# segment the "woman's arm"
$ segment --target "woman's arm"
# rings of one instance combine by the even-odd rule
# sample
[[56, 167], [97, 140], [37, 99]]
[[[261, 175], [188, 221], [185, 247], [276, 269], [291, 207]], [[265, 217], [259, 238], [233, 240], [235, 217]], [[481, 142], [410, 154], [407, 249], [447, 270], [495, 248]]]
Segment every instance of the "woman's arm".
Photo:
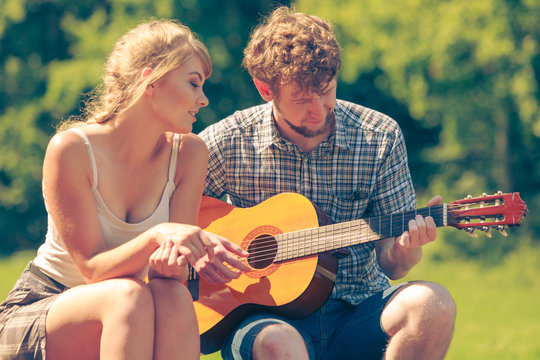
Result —
[[189, 224], [196, 225], [198, 214], [201, 201], [204, 180], [207, 172], [208, 158], [208, 150], [206, 146], [199, 137], [193, 134], [182, 135], [179, 151], [175, 179], [176, 189], [171, 199], [170, 208], [170, 222]]
[[[171, 221], [190, 224], [195, 224], [197, 220], [208, 162], [208, 150], [204, 142], [197, 135], [189, 134], [182, 137], [182, 145], [179, 150], [179, 167], [177, 171], [177, 188], [171, 200]], [[203, 256], [195, 265], [196, 270], [210, 282], [227, 282], [239, 276], [241, 271], [249, 271], [249, 267], [240, 261], [237, 257], [249, 255], [238, 246], [226, 239], [215, 234], [206, 233], [215, 245], [215, 257]], [[224, 262], [232, 266], [240, 271], [232, 271]]]
[[147, 264], [149, 256], [160, 244], [159, 232], [146, 232], [129, 242], [110, 251], [106, 251], [97, 214], [95, 199], [91, 190], [93, 181], [91, 164], [86, 147], [77, 134], [69, 131], [57, 134], [51, 139], [46, 152], [43, 170], [44, 187], [48, 210], [68, 251], [87, 282], [94, 282], [109, 278], [134, 275]]

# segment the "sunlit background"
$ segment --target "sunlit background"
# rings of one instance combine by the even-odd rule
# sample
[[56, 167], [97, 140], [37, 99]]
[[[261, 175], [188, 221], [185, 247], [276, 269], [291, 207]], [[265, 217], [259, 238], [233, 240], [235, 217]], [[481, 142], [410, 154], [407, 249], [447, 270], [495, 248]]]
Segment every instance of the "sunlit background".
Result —
[[[455, 297], [459, 311], [454, 340], [447, 359], [540, 359], [540, 310], [536, 307], [540, 293], [540, 89], [540, 0], [410, 0], [406, 1], [362, 0], [300, 0], [293, 3], [298, 10], [326, 18], [334, 24], [343, 52], [343, 65], [339, 76], [338, 97], [384, 112], [398, 121], [404, 132], [409, 154], [409, 162], [420, 205], [438, 193], [446, 203], [470, 195], [492, 194], [498, 191], [519, 192], [528, 205], [529, 213], [519, 228], [508, 229], [508, 238], [494, 231], [492, 238], [481, 233], [476, 239], [454, 229], [440, 229], [438, 242], [427, 247], [425, 259], [408, 277], [437, 281], [448, 287]], [[115, 41], [130, 28], [150, 18], [175, 18], [189, 26], [207, 46], [212, 57], [214, 70], [204, 89], [211, 104], [201, 111], [194, 129], [195, 133], [235, 111], [261, 102], [248, 74], [240, 65], [250, 30], [276, 5], [290, 2], [246, 0], [84, 0], [1, 0], [0, 5], [0, 209], [1, 299], [5, 297], [19, 273], [43, 240], [46, 229], [46, 217], [41, 194], [41, 173], [44, 150], [59, 121], [70, 115], [78, 115], [90, 91], [99, 84], [103, 64]]]

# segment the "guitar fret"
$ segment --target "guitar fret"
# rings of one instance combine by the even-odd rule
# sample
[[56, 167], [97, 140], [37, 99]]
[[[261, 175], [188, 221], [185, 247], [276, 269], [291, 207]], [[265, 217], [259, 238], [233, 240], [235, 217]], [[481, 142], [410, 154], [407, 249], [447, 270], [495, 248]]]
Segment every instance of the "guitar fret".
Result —
[[419, 209], [413, 209], [404, 212], [373, 217], [313, 228], [295, 231], [287, 234], [281, 234], [276, 261], [280, 261], [307, 256], [336, 249], [389, 237], [398, 236], [408, 229], [408, 221], [414, 219], [416, 215], [432, 216], [438, 226], [447, 226], [447, 210], [446, 203], [438, 206]]
[[298, 237], [298, 235], [297, 233], [293, 233], [291, 237], [291, 241], [289, 243], [288, 252], [288, 256], [289, 258], [294, 257], [295, 253], [295, 245], [297, 241]]
[[327, 250], [327, 243], [325, 233], [328, 227], [324, 227], [319, 235], [320, 237], [320, 239], [324, 239], [326, 241], [321, 241], [322, 250], [323, 252]]

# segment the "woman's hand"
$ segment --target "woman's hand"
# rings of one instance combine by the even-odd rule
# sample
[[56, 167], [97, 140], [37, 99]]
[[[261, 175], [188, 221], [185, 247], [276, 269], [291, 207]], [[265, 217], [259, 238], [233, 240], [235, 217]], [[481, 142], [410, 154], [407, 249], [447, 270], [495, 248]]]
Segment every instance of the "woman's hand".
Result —
[[237, 257], [247, 257], [249, 253], [227, 239], [215, 234], [206, 233], [218, 242], [218, 244], [215, 248], [215, 256], [212, 258], [205, 256], [199, 259], [195, 266], [195, 270], [210, 283], [225, 283], [237, 278], [241, 275], [242, 272], [247, 272], [252, 269]]
[[193, 225], [173, 223], [164, 223], [156, 226], [153, 230], [158, 247], [149, 258], [149, 262], [153, 271], [148, 275], [152, 277], [173, 277], [183, 281], [187, 280], [188, 270], [187, 263], [194, 266], [199, 259], [203, 258], [213, 259], [215, 254], [214, 248], [220, 243], [215, 239], [198, 227]]
[[186, 281], [188, 277], [188, 262], [185, 256], [181, 255], [171, 240], [167, 240], [157, 249], [156, 249], [149, 259], [150, 266], [153, 271], [149, 273], [149, 278], [161, 277], [174, 278], [182, 282]]
[[196, 261], [205, 256], [209, 256], [207, 257], [213, 260], [215, 251], [214, 249], [219, 243], [217, 240], [210, 236], [199, 227], [193, 225], [173, 223], [164, 223], [157, 226], [157, 233], [158, 243], [160, 246], [167, 241], [171, 241], [180, 255], [184, 256], [191, 265], [195, 265]]

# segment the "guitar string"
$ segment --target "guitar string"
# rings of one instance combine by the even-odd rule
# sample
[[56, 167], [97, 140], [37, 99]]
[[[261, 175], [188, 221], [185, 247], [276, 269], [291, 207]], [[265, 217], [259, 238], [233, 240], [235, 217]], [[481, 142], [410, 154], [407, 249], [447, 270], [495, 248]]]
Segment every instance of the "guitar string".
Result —
[[[259, 247], [255, 250], [256, 254], [249, 257], [250, 260], [261, 261], [274, 260], [277, 253], [274, 251], [277, 245], [293, 247], [293, 249], [298, 247], [298, 238], [286, 239], [279, 244], [276, 243], [273, 236], [267, 236], [258, 238], [258, 243], [266, 243], [271, 244], [265, 248]], [[349, 245], [339, 246], [342, 247], [349, 246], [358, 239], [360, 239], [359, 244], [367, 241], [374, 241], [377, 239], [369, 239], [369, 235], [354, 235], [350, 229], [353, 227], [358, 227], [358, 224], [356, 225], [349, 226], [349, 233], [341, 233], [336, 237], [335, 235], [330, 242], [333, 247], [333, 243], [341, 243], [343, 238], [348, 238]], [[491, 207], [491, 205], [486, 205], [486, 201], [480, 201], [476, 202], [473, 202], [461, 204], [447, 204], [447, 210], [449, 214], [456, 210], [456, 209], [465, 210], [469, 207], [474, 207], [478, 206]], [[386, 226], [392, 221], [391, 216], [396, 216], [400, 217], [402, 215], [398, 214], [383, 215], [378, 217], [378, 221], [382, 224], [379, 226]], [[320, 238], [315, 235], [316, 239], [311, 239], [309, 246], [313, 248], [313, 242], [316, 241], [315, 249], [320, 250], [321, 243], [327, 243], [327, 238], [322, 242]], [[435, 217], [441, 215], [444, 211], [441, 205], [432, 206], [431, 209], [436, 209], [430, 214]], [[430, 208], [427, 207], [419, 209], [406, 211], [402, 214], [413, 213], [416, 211], [420, 214]], [[311, 230], [316, 231], [321, 228], [317, 227], [317, 228], [299, 230], [289, 233], [287, 233], [290, 238], [290, 234], [306, 232]], [[359, 229], [355, 232], [360, 232], [366, 229], [366, 227], [371, 228], [370, 224], [360, 223]], [[359, 219], [351, 221], [352, 222], [359, 223], [368, 219]], [[275, 236], [283, 237], [287, 234], [279, 234]], [[198, 278], [198, 274], [194, 271], [194, 278]], [[290, 241], [294, 241], [294, 243], [290, 246]], [[317, 253], [303, 255], [303, 256], [312, 255]], [[286, 252], [291, 252], [291, 250], [287, 250]], [[494, 217], [497, 215], [492, 215], [490, 216]], [[336, 226], [340, 224], [332, 224]], [[264, 240], [265, 238], [272, 240]], [[380, 220], [384, 218], [382, 222]], [[383, 237], [378, 238], [382, 239]]]
[[[397, 217], [400, 221], [402, 217], [399, 213], [394, 215], [393, 213], [391, 221], [389, 215], [384, 215], [378, 218], [380, 219], [374, 224], [378, 225], [381, 222], [381, 225], [385, 225], [391, 222], [394, 222], [394, 218]], [[302, 229], [294, 231], [289, 233], [283, 234], [277, 234], [282, 235], [291, 234], [309, 231], [324, 231], [320, 229], [326, 228], [324, 226], [307, 229]], [[444, 213], [444, 210], [441, 208], [432, 207], [431, 215], [438, 216]], [[414, 219], [411, 215], [413, 215], [415, 210], [411, 210], [403, 213], [404, 214], [409, 214], [408, 220]], [[359, 219], [346, 222], [347, 223], [352, 223], [364, 221], [369, 219]], [[259, 237], [258, 240], [267, 238], [270, 239], [274, 238], [270, 235], [266, 235], [268, 236]], [[338, 223], [325, 226], [328, 227], [333, 225], [338, 227], [345, 223]], [[421, 210], [425, 210], [423, 215], [430, 215], [427, 211], [428, 208], [418, 209]], [[447, 209], [452, 211], [452, 206]], [[455, 208], [459, 208], [461, 206], [454, 206]], [[400, 222], [395, 222], [396, 226]], [[417, 213], [422, 215], [421, 211]], [[379, 220], [383, 218], [383, 221], [379, 221]], [[370, 227], [374, 227], [371, 224]]]
[[[321, 232], [320, 228], [305, 229], [285, 234], [281, 234], [275, 235], [282, 239], [279, 244], [275, 241], [273, 236], [269, 236], [258, 238], [257, 247], [249, 258], [252, 261], [260, 262], [274, 259], [277, 254], [276, 248], [287, 248], [280, 254], [294, 253], [299, 250], [307, 250], [300, 256], [297, 252], [294, 257], [299, 257], [311, 255], [321, 252], [320, 250], [326, 251], [370, 241], [375, 241], [383, 238], [387, 235], [373, 237], [374, 232], [364, 234], [360, 233], [367, 228], [371, 228], [374, 226], [360, 221], [365, 219], [359, 219], [357, 224], [352, 224], [347, 228], [341, 228], [336, 235], [335, 231], [328, 237], [316, 233]], [[398, 220], [403, 220], [403, 216], [407, 214], [411, 215], [415, 214], [415, 210], [411, 210], [400, 214], [392, 214], [392, 217], [397, 217], [397, 219], [390, 219], [390, 215], [385, 215], [381, 216], [375, 226], [386, 226], [393, 222], [397, 226], [401, 226], [403, 232], [403, 223]], [[445, 212], [441, 205], [431, 207], [431, 215], [436, 218]], [[428, 215], [429, 208], [416, 209], [416, 214], [421, 214]], [[463, 208], [461, 205], [448, 205], [447, 210]], [[311, 235], [312, 239], [299, 242], [299, 238], [304, 238]], [[316, 234], [305, 235], [310, 231], [314, 231]], [[340, 224], [333, 224], [338, 228]], [[337, 242], [340, 246], [334, 247]], [[347, 244], [343, 244], [345, 238]], [[280, 260], [286, 260], [286, 257]]]
[[[335, 248], [350, 246], [354, 244], [381, 239], [386, 235], [374, 237], [375, 231], [361, 233], [367, 229], [371, 229], [374, 225], [378, 226], [378, 223], [371, 225], [360, 220], [355, 221], [347, 227], [342, 227], [339, 229], [328, 230], [333, 233], [326, 235], [322, 235], [321, 228], [304, 229], [289, 233], [275, 235], [280, 238], [279, 245], [273, 236], [267, 236], [258, 238], [257, 247], [249, 258], [251, 261], [263, 261], [275, 258], [276, 248], [287, 248], [280, 253], [289, 253], [301, 249], [320, 250], [329, 246], [331, 251], [336, 243], [341, 244], [344, 239], [349, 243]], [[382, 228], [393, 222], [396, 226], [402, 227], [402, 222], [391, 221], [387, 220], [379, 221]], [[430, 214], [436, 218], [444, 213], [439, 209], [437, 209]], [[300, 241], [297, 240], [310, 237], [310, 240]], [[306, 256], [313, 253], [308, 253], [299, 256]], [[315, 234], [306, 234], [311, 231], [315, 232]], [[410, 215], [414, 214], [414, 210], [412, 210]], [[338, 229], [340, 224], [336, 224]], [[397, 215], [401, 219], [401, 215]]]
[[[367, 228], [371, 228], [374, 226], [364, 222], [360, 219], [347, 227], [343, 227], [337, 224], [338, 229], [328, 230], [331, 232], [330, 237], [324, 237], [320, 234], [324, 231], [319, 228], [305, 229], [285, 234], [277, 234], [282, 240], [280, 245], [287, 247], [293, 240], [293, 249], [287, 249], [289, 252], [304, 245], [309, 244], [312, 249], [314, 240], [320, 247], [329, 245], [333, 249], [333, 243], [338, 243], [343, 241], [343, 239], [348, 239], [350, 243], [356, 243], [356, 240], [361, 239], [360, 243], [366, 240], [375, 240], [383, 237], [373, 238], [373, 232], [365, 234], [360, 233]], [[258, 238], [256, 251], [256, 255], [251, 256], [250, 259], [258, 260], [258, 257], [263, 256], [269, 253], [274, 255], [277, 243], [272, 236]], [[306, 238], [308, 235], [315, 238], [298, 243], [298, 237]], [[432, 212], [432, 215], [436, 217], [443, 213], [438, 209]], [[382, 227], [392, 222], [389, 220], [380, 221]], [[394, 223], [402, 228], [402, 222], [394, 222]], [[316, 232], [314, 234], [305, 234], [310, 231]], [[319, 241], [331, 239], [331, 242], [325, 241], [326, 242]], [[414, 210], [409, 213], [414, 214]], [[264, 247], [260, 244], [267, 245]], [[335, 230], [339, 230], [336, 234]], [[379, 224], [373, 224], [378, 226]]]

